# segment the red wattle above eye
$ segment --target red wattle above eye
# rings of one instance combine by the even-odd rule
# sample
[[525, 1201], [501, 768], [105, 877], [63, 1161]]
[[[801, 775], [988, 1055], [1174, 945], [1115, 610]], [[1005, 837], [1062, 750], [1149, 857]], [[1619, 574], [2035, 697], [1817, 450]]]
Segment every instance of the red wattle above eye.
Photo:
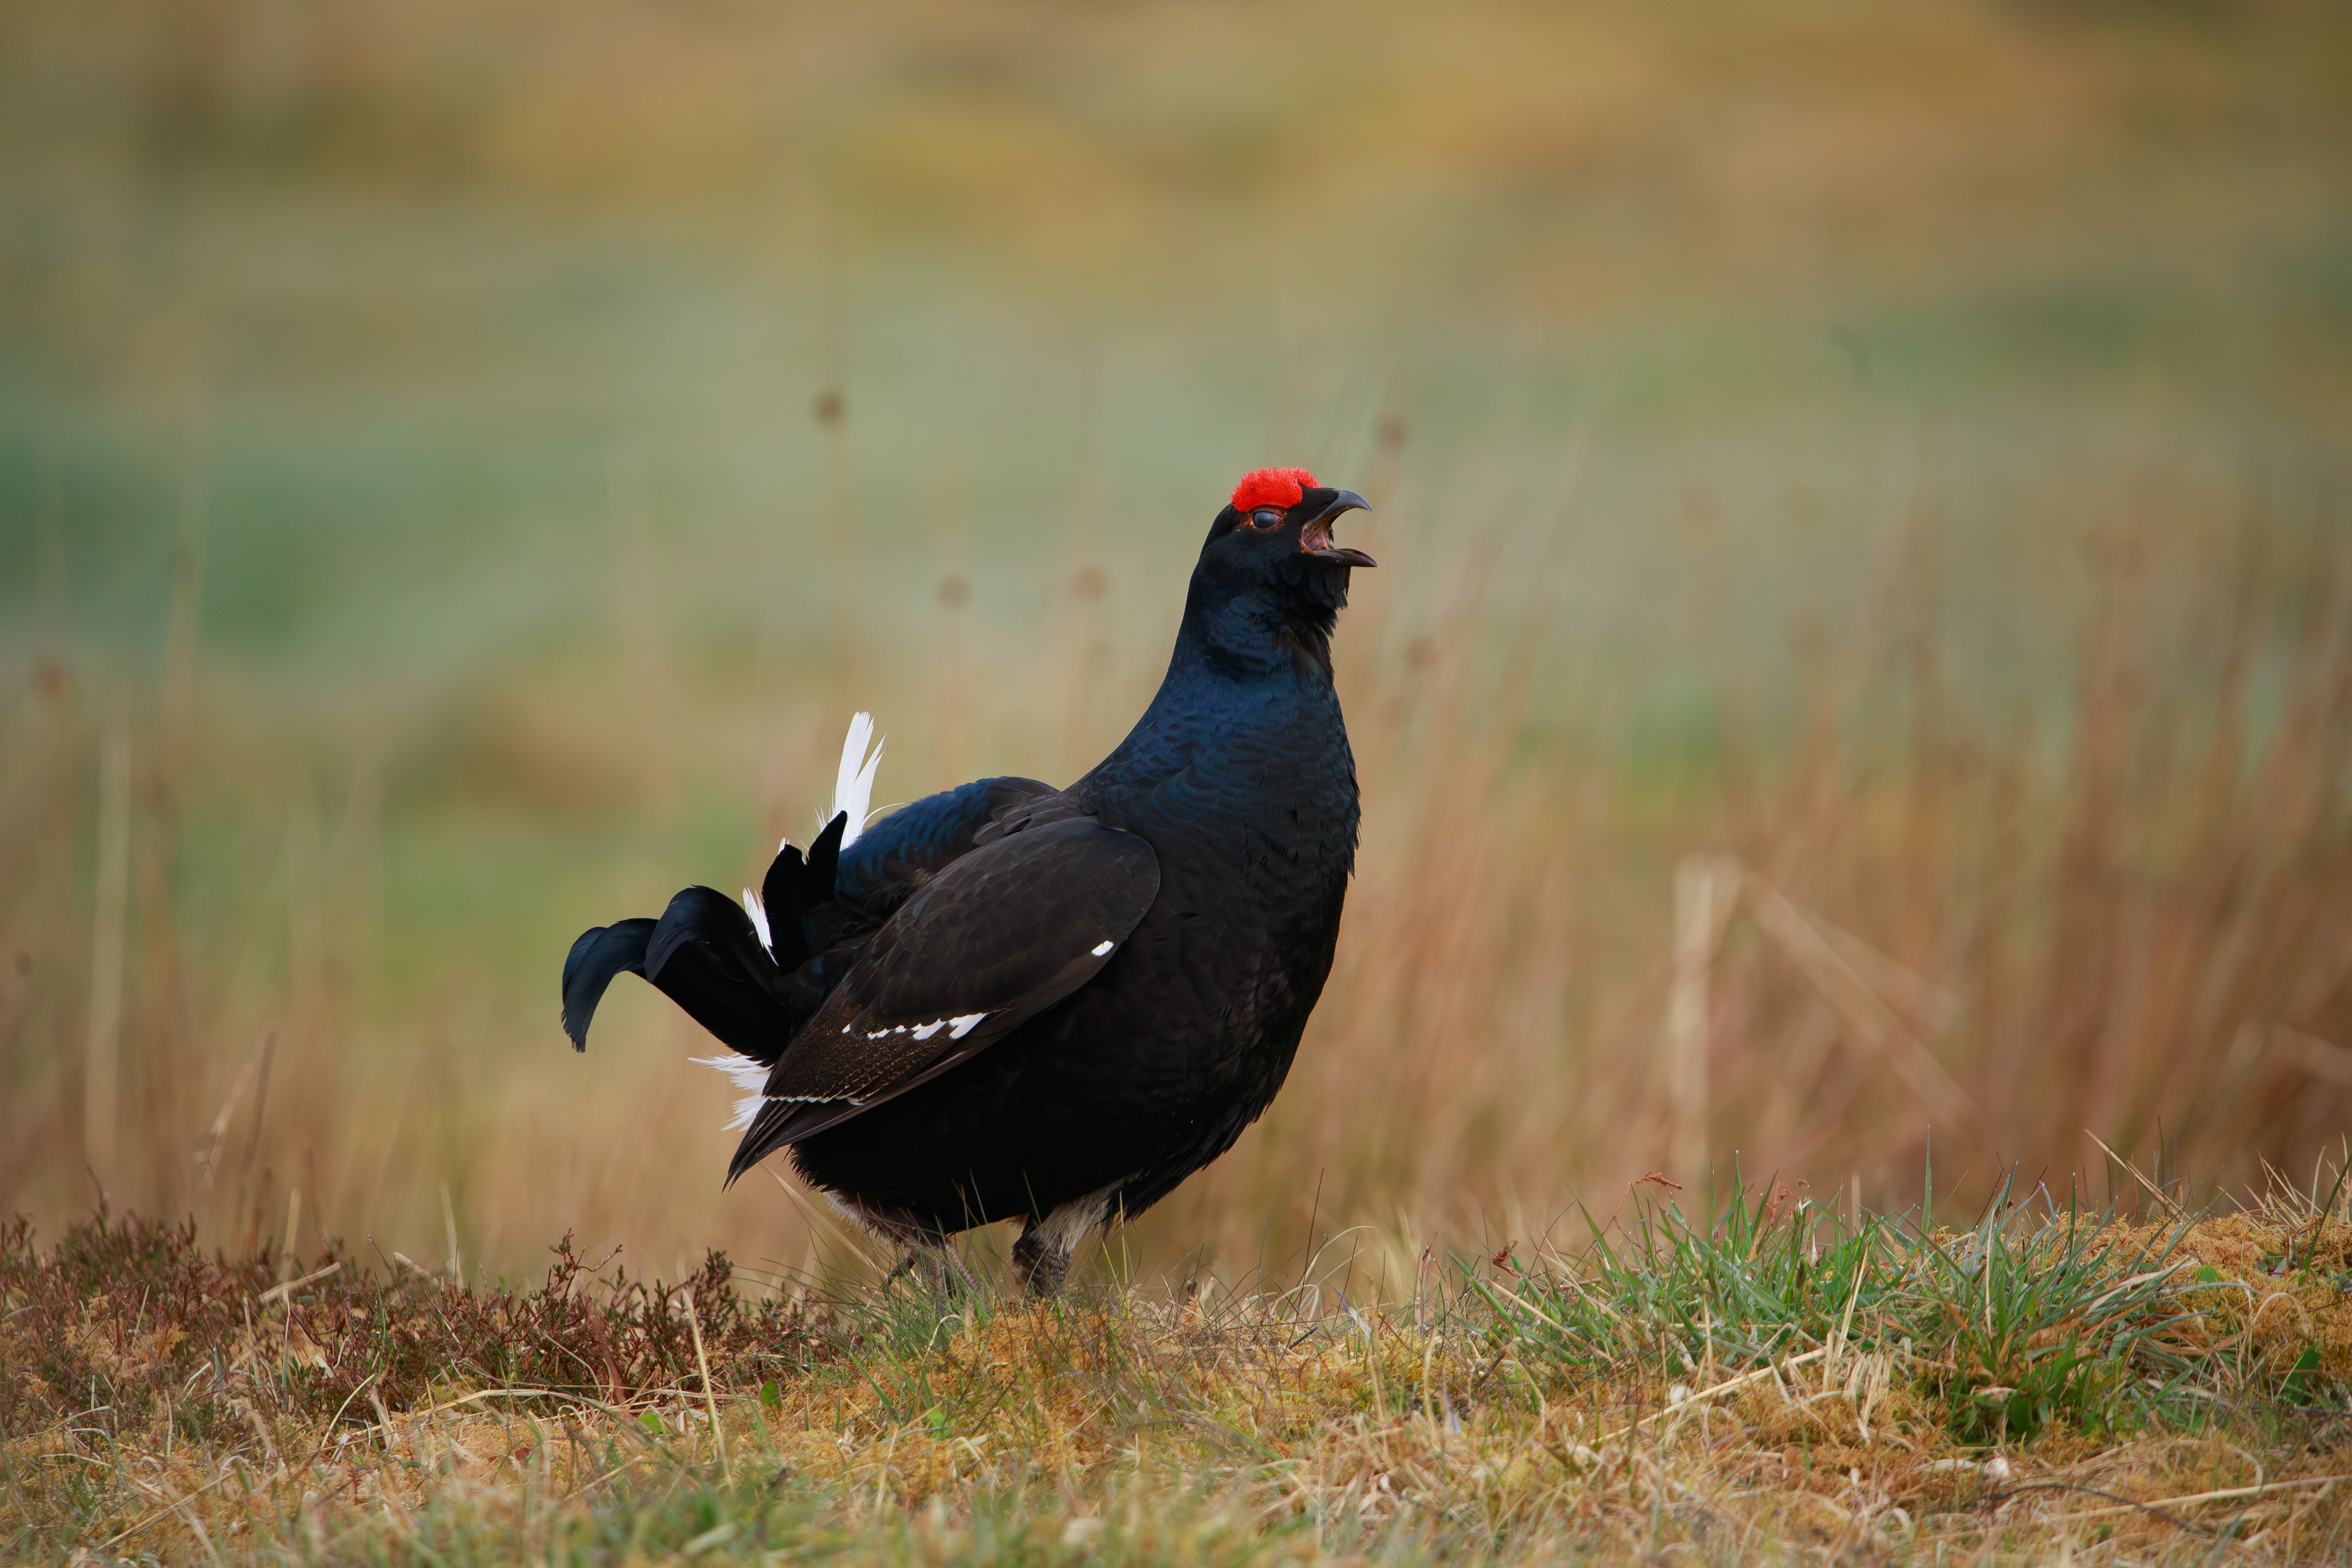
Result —
[[1314, 487], [1317, 482], [1309, 470], [1298, 468], [1260, 469], [1244, 476], [1235, 488], [1230, 500], [1237, 510], [1247, 512], [1268, 505], [1285, 509], [1296, 505], [1301, 498], [1303, 489]]

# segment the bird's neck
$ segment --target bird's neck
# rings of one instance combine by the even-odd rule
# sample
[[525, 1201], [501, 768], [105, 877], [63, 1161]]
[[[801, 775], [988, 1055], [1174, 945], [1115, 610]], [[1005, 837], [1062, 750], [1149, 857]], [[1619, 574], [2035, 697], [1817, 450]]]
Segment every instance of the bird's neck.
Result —
[[1197, 574], [1191, 585], [1163, 695], [1190, 664], [1205, 677], [1244, 685], [1263, 680], [1318, 679], [1328, 689], [1331, 677], [1330, 638], [1335, 627], [1337, 606], [1263, 588], [1223, 594]]
[[1306, 618], [1244, 599], [1204, 606], [1196, 594], [1187, 609], [1164, 679], [1151, 702], [1124, 741], [1076, 787], [1149, 781], [1181, 768], [1202, 748], [1242, 731], [1267, 731], [1302, 746], [1328, 744], [1318, 719], [1337, 729], [1342, 721], [1332, 678], [1328, 619]]

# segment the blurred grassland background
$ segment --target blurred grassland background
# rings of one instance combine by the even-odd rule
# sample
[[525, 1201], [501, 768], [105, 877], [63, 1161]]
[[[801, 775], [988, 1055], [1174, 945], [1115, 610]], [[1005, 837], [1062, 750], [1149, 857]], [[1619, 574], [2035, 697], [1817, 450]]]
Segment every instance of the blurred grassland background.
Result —
[[215, 1238], [329, 1233], [475, 1271], [526, 1268], [565, 1229], [666, 1271], [711, 1244], [776, 1270], [847, 1256], [764, 1175], [721, 1194], [730, 1086], [684, 1059], [715, 1047], [645, 986], [616, 985], [584, 1059], [556, 1027], [556, 974], [572, 937], [701, 880], [731, 890], [816, 819], [848, 713], [871, 708], [889, 737], [878, 799], [899, 801], [990, 771], [1070, 779], [1116, 741], [1157, 681], [1201, 532], [1240, 470], [1297, 461], [1375, 500], [1339, 668], [1365, 794], [1364, 844], [1336, 971], [1285, 1095], [1235, 1150], [1120, 1238], [1131, 1267], [1245, 1271], [1342, 1224], [1429, 1238], [1522, 1237], [1650, 1173], [1742, 1169], [1881, 1208], [1915, 1201], [1931, 1126], [1938, 1188], [1981, 1195], [2002, 1170], [2102, 1198], [2123, 1179], [2090, 1134], [2200, 1196], [2337, 1150], [2352, 1095], [2352, 15], [2336, 4], [1906, 0], [1554, 5], [798, 5], [208, 0], [10, 4], [0, 14], [0, 1199], [56, 1229], [94, 1201], [201, 1216]]

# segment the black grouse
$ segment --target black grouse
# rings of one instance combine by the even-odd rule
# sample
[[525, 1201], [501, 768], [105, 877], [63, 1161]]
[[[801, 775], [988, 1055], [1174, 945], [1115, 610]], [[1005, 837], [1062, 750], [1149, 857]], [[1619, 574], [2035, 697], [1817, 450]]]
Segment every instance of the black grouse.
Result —
[[1110, 755], [1066, 790], [1019, 776], [980, 779], [862, 825], [875, 765], [866, 715], [853, 728], [833, 818], [804, 852], [787, 842], [741, 906], [709, 887], [685, 889], [660, 916], [588, 930], [564, 964], [562, 1022], [577, 1049], [614, 975], [638, 973], [743, 1058], [725, 1065], [758, 1090], [728, 1181], [786, 1146], [798, 1171], [869, 1227], [911, 1247], [940, 1247], [952, 1232], [1007, 1218], [1026, 1221], [1013, 1258], [1033, 1290], [1055, 1289], [1077, 1244], [1117, 1213], [1138, 1214], [1228, 1148], [1280, 1088], [1330, 967], [1360, 825], [1357, 778], [1332, 676], [1329, 641], [1354, 569], [1371, 558], [1332, 542], [1332, 521], [1365, 500], [1287, 468], [1246, 475], [1214, 520], [1192, 574], [1170, 668], [1150, 706]]

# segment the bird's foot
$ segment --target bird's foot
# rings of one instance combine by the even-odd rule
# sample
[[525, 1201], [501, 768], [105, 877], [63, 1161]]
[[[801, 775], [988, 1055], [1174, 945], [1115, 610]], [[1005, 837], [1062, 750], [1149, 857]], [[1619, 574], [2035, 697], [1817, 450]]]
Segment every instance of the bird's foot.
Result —
[[1034, 1227], [1024, 1231], [1013, 1248], [1011, 1259], [1014, 1271], [1032, 1297], [1049, 1298], [1058, 1294], [1064, 1283], [1071, 1259], [1071, 1253], [1053, 1247], [1043, 1239], [1038, 1229]]

